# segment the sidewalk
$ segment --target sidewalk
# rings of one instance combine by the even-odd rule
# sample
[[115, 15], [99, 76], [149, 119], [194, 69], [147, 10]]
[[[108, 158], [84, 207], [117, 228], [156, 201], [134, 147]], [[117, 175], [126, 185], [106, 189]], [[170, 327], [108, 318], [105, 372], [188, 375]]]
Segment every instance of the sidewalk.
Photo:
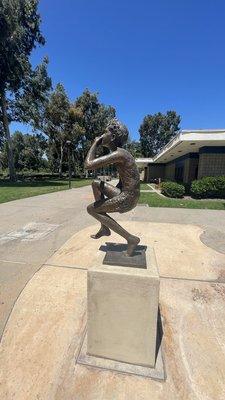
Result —
[[[96, 226], [91, 225], [76, 233], [57, 251], [52, 255], [28, 283], [17, 300], [8, 322], [2, 339], [1, 352], [1, 391], [1, 400], [63, 400], [147, 400], [151, 399], [170, 400], [223, 400], [225, 391], [225, 370], [224, 341], [225, 321], [224, 317], [225, 281], [225, 255], [214, 250], [201, 242], [202, 228], [188, 224], [154, 223], [136, 221], [137, 214], [133, 213], [130, 217], [136, 222], [122, 220], [123, 226], [142, 236], [142, 243], [154, 246], [161, 280], [160, 299], [160, 306], [163, 319], [163, 348], [167, 378], [165, 382], [83, 366], [76, 362], [84, 335], [86, 322], [86, 271], [93, 263], [96, 257], [100, 260], [103, 256], [98, 247], [105, 242], [105, 238], [95, 241], [90, 239], [90, 234], [96, 230]], [[109, 241], [118, 241], [118, 236], [113, 234]]]
[[0, 337], [7, 319], [10, 313], [14, 303], [28, 281], [47, 259], [72, 235], [81, 229], [91, 224], [94, 220], [86, 213], [86, 207], [93, 199], [90, 186], [79, 188], [13, 201], [6, 203], [0, 205], [1, 224], [0, 225]]
[[[1, 223], [0, 228], [0, 275], [1, 279], [0, 286], [0, 338], [7, 319], [18, 296], [26, 284], [47, 258], [51, 256], [64, 242], [81, 229], [93, 223], [93, 219], [86, 213], [86, 206], [94, 200], [90, 186], [28, 198], [0, 204]], [[215, 250], [225, 253], [225, 234], [224, 211], [181, 209], [153, 208], [137, 206], [134, 210], [123, 215], [115, 215], [115, 218], [137, 221], [186, 224], [198, 225], [204, 229], [204, 242]], [[28, 237], [23, 236], [24, 230], [28, 228], [34, 233]], [[46, 229], [46, 235], [38, 238], [41, 229]]]

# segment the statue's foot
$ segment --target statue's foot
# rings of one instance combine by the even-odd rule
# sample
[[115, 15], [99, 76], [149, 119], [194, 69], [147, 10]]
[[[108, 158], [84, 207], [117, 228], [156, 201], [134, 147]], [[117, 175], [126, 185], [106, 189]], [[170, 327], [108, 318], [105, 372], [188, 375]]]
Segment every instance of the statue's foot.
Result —
[[140, 238], [139, 238], [135, 236], [130, 236], [132, 237], [128, 240], [127, 249], [127, 256], [132, 256], [134, 251], [136, 247], [140, 241]]
[[96, 239], [98, 239], [102, 237], [103, 236], [110, 236], [111, 234], [111, 232], [109, 228], [105, 227], [101, 228], [100, 229], [95, 235], [91, 235], [91, 238]]

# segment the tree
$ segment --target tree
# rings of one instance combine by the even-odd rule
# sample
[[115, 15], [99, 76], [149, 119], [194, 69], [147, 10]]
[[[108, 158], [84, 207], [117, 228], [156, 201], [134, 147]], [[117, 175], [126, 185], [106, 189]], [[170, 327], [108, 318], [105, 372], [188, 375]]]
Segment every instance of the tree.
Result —
[[[14, 156], [14, 160], [15, 166], [18, 171], [25, 169], [36, 171], [40, 169], [40, 168], [44, 166], [44, 157], [46, 146], [46, 139], [40, 134], [33, 135], [29, 134], [23, 134], [17, 130], [12, 136], [12, 145]], [[8, 167], [7, 166], [7, 150], [5, 144], [2, 149], [1, 160], [4, 168]]]
[[70, 103], [64, 88], [62, 84], [57, 84], [55, 89], [51, 95], [44, 114], [43, 127], [43, 132], [48, 136], [49, 140], [49, 145], [52, 149], [51, 148], [50, 154], [57, 154], [58, 164], [58, 170], [60, 178], [62, 174], [63, 159], [67, 140], [71, 140], [71, 131], [72, 129], [70, 121]]
[[142, 144], [138, 141], [136, 141], [128, 139], [127, 146], [126, 144], [126, 149], [131, 153], [134, 158], [137, 158], [142, 156], [141, 145]]
[[0, 170], [4, 167], [3, 164], [3, 156], [2, 152], [4, 148], [4, 141], [3, 128], [1, 120], [0, 121]]
[[50, 94], [50, 90], [52, 87], [50, 78], [47, 72], [48, 60], [46, 56], [41, 64], [31, 71], [24, 82], [22, 90], [18, 90], [15, 94], [15, 98], [14, 101], [11, 101], [11, 115], [13, 120], [19, 122], [29, 123], [35, 130], [42, 130], [42, 125], [43, 117], [49, 98]]
[[73, 126], [74, 139], [76, 139], [76, 157], [79, 162], [83, 170], [83, 168], [85, 157], [86, 159], [87, 152], [93, 140], [97, 136], [101, 136], [104, 132], [107, 125], [110, 119], [114, 118], [116, 113], [114, 108], [111, 106], [107, 106], [103, 104], [99, 101], [97, 93], [91, 93], [87, 88], [82, 94], [75, 102], [72, 106], [70, 110], [70, 116]]
[[113, 107], [101, 104], [98, 99], [98, 95], [87, 90], [72, 104], [69, 100], [62, 84], [58, 84], [49, 99], [44, 115], [42, 127], [43, 132], [49, 137], [47, 154], [52, 171], [57, 167], [60, 176], [62, 175], [63, 163], [67, 155], [66, 149], [68, 139], [71, 143], [72, 153], [72, 158], [74, 165], [74, 169], [78, 172], [83, 172], [84, 160], [91, 143], [95, 136], [100, 136], [104, 131], [109, 120], [115, 116], [115, 111]]
[[[43, 135], [39, 134], [34, 135], [28, 134], [24, 134], [26, 135], [23, 135], [24, 144], [24, 148], [22, 152], [19, 156], [19, 160], [21, 160], [21, 164], [22, 169], [26, 169], [30, 170], [37, 171], [41, 168], [44, 167], [44, 157], [46, 146], [46, 140]], [[15, 135], [14, 133], [13, 137], [13, 139]]]
[[0, 119], [0, 151], [1, 151], [4, 141], [4, 139], [3, 128], [2, 123]]
[[[27, 110], [25, 114], [25, 102], [23, 102], [23, 112], [19, 113], [20, 108], [17, 102], [25, 97], [27, 88], [31, 88], [33, 83], [35, 83], [38, 74], [38, 70], [32, 72], [32, 68], [29, 58], [30, 54], [37, 44], [44, 45], [44, 39], [39, 29], [40, 23], [40, 16], [37, 11], [38, 4], [38, 0], [1, 0], [0, 5], [0, 29], [1, 33], [0, 50], [0, 98], [1, 120], [6, 141], [8, 156], [8, 163], [10, 179], [15, 179], [15, 172], [13, 155], [12, 140], [9, 127], [10, 123], [14, 118], [22, 120], [26, 113], [26, 121], [29, 120]], [[29, 100], [36, 98], [32, 96], [32, 91], [29, 91]], [[41, 68], [47, 69], [45, 60]]]
[[167, 111], [166, 114], [158, 113], [153, 115], [149, 115], [145, 116], [139, 130], [140, 136], [141, 148], [143, 156], [147, 157], [151, 157], [157, 154], [162, 147], [166, 145], [176, 134], [180, 128], [179, 126], [181, 119], [179, 115], [174, 111]]

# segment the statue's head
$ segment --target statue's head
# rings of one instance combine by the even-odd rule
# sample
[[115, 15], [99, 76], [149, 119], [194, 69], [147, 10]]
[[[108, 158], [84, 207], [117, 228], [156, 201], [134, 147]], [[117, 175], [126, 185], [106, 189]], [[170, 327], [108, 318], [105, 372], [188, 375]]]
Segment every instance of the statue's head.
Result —
[[117, 147], [122, 147], [126, 142], [128, 138], [129, 133], [128, 130], [125, 125], [115, 118], [109, 122], [109, 123], [106, 128], [106, 130], [103, 136], [102, 137], [102, 144], [104, 147], [108, 147], [110, 148], [113, 144]]

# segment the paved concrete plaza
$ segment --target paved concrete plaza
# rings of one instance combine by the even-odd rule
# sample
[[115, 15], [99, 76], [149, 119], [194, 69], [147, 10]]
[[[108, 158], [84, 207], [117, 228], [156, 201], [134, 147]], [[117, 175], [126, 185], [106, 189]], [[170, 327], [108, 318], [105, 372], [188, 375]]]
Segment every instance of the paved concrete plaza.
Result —
[[[0, 205], [1, 224], [0, 225], [0, 274], [1, 278], [0, 321], [0, 336], [13, 305], [20, 292], [28, 281], [41, 266], [46, 259], [52, 254], [73, 234], [94, 221], [85, 211], [88, 203], [92, 201], [92, 197], [90, 187], [86, 187], [57, 192], [49, 194], [18, 200], [6, 203]], [[26, 237], [23, 229], [30, 224], [38, 224], [38, 226], [33, 226], [33, 232], [36, 228], [36, 237]], [[38, 239], [38, 235], [45, 224], [45, 231], [46, 235]]]
[[[86, 271], [92, 264], [94, 256], [104, 257], [98, 249], [106, 240], [93, 241], [88, 237], [96, 228], [93, 220], [85, 211], [86, 205], [92, 200], [91, 187], [85, 187], [12, 202], [0, 205], [1, 216], [0, 239], [1, 309], [2, 329], [8, 318], [2, 339], [1, 348], [1, 399], [82, 400], [143, 400], [152, 399], [222, 400], [225, 396], [225, 363], [224, 342], [225, 320], [224, 304], [225, 296], [225, 252], [223, 238], [225, 234], [224, 211], [189, 210], [179, 209], [152, 209], [142, 206], [119, 217], [124, 226], [142, 236], [142, 241], [149, 245], [154, 246], [161, 278], [160, 303], [163, 325], [163, 348], [167, 378], [165, 382], [88, 367], [76, 363], [85, 331], [86, 321]], [[119, 240], [118, 236], [112, 235], [110, 241]]]

